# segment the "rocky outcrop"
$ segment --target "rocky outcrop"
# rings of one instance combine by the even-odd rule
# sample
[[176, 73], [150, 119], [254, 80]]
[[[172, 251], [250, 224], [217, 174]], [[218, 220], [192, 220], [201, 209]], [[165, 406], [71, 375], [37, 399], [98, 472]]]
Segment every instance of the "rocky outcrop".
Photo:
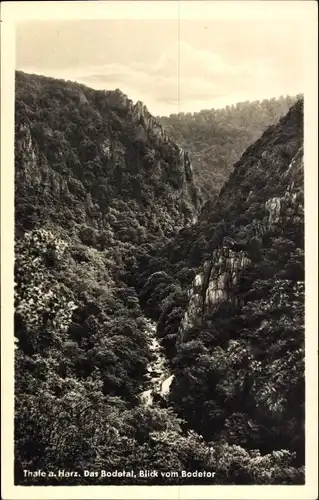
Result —
[[[277, 125], [267, 130], [260, 139], [249, 148], [235, 166], [232, 174], [215, 201], [206, 205], [196, 225], [183, 234], [195, 242], [188, 246], [196, 266], [194, 279], [184, 303], [178, 302], [179, 330], [171, 362], [174, 372], [174, 381], [171, 387], [169, 400], [176, 412], [208, 441], [221, 439], [238, 447], [268, 453], [279, 450], [290, 450], [298, 467], [304, 465], [305, 386], [304, 382], [305, 366], [304, 228], [303, 159], [303, 103], [299, 101]], [[161, 318], [168, 343], [173, 328]], [[182, 234], [178, 246], [183, 252]]]
[[[84, 224], [100, 231], [108, 230], [112, 218], [109, 213], [110, 207], [119, 210], [118, 205], [123, 204], [120, 211], [137, 212], [142, 233], [151, 230], [165, 235], [176, 231], [193, 220], [198, 214], [201, 203], [200, 193], [193, 181], [190, 157], [171, 140], [161, 125], [141, 102], [134, 103], [119, 90], [106, 92], [93, 90], [78, 84], [16, 72], [16, 130], [15, 163], [16, 194], [21, 201], [18, 205], [36, 203], [43, 218], [49, 220], [56, 216], [60, 223], [69, 226], [71, 211], [74, 224]], [[89, 207], [85, 201], [89, 194], [91, 202]], [[112, 229], [117, 234], [117, 226]]]
[[103, 93], [106, 101], [110, 103], [112, 109], [122, 112], [124, 111], [129, 120], [135, 124], [134, 139], [144, 142], [151, 141], [151, 153], [156, 155], [156, 150], [163, 144], [169, 145], [177, 153], [177, 163], [182, 167], [185, 183], [193, 181], [192, 167], [189, 152], [185, 151], [174, 143], [163, 127], [158, 118], [156, 118], [150, 113], [145, 105], [141, 101], [133, 102], [128, 96], [118, 89], [115, 91], [107, 91]]
[[[288, 232], [292, 233], [300, 231], [303, 226], [303, 160], [302, 133], [302, 105], [299, 101], [275, 129], [268, 130], [256, 145], [252, 146], [255, 156], [255, 162], [251, 161], [250, 149], [235, 167], [234, 172], [229, 181], [224, 187], [212, 210], [216, 209], [217, 215], [213, 214], [213, 220], [218, 217], [226, 221], [229, 229], [211, 255], [211, 259], [204, 262], [201, 270], [196, 276], [188, 292], [189, 302], [179, 330], [179, 341], [183, 341], [185, 334], [189, 329], [208, 322], [220, 305], [239, 306], [243, 303], [239, 283], [241, 275], [247, 268], [256, 266], [256, 262], [263, 259], [263, 249], [269, 239], [275, 236], [282, 237]], [[260, 183], [260, 168], [264, 177], [264, 188], [258, 192], [255, 182]], [[227, 206], [233, 214], [233, 220], [228, 219]], [[255, 209], [253, 212], [251, 205], [255, 200]], [[240, 183], [246, 185], [243, 191]], [[266, 193], [274, 193], [270, 198]], [[245, 190], [248, 194], [245, 200]], [[205, 217], [210, 217], [206, 212]]]
[[[138, 124], [136, 131], [135, 138], [144, 141], [150, 138], [153, 146], [156, 148], [162, 143], [170, 145], [177, 153], [177, 163], [180, 164], [183, 170], [183, 183], [184, 185], [193, 180], [192, 166], [189, 153], [173, 143], [172, 139], [170, 138], [161, 124], [155, 117], [150, 114], [146, 106], [140, 101], [135, 104], [131, 103], [130, 109], [131, 109], [133, 118]], [[155, 154], [155, 148], [151, 151]]]

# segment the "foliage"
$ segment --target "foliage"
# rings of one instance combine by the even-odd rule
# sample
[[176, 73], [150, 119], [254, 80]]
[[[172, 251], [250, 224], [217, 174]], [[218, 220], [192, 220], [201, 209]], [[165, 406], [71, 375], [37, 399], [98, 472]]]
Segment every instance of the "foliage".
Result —
[[267, 99], [252, 102], [248, 101], [239, 103], [219, 109], [203, 110], [199, 112], [171, 114], [168, 118], [162, 115], [159, 119], [171, 137], [182, 147], [188, 150], [191, 154], [195, 178], [207, 198], [217, 195], [232, 170], [233, 165], [238, 161], [248, 146], [255, 142], [269, 126], [274, 124], [287, 113], [289, 109], [299, 96], [294, 97], [286, 96], [280, 96], [279, 98]]

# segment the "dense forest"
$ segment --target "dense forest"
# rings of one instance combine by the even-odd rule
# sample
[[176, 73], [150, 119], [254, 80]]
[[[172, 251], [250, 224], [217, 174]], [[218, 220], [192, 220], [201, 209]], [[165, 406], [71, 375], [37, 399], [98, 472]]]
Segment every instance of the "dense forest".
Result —
[[[302, 100], [298, 101], [278, 124], [272, 126], [240, 157], [218, 197], [205, 202], [196, 182], [188, 152], [176, 144], [162, 124], [139, 102], [135, 104], [120, 91], [97, 91], [78, 84], [16, 72], [15, 165], [15, 323], [15, 482], [20, 485], [151, 484], [303, 484], [304, 478], [303, 283], [304, 279], [303, 228]], [[170, 383], [165, 392], [152, 390], [153, 372], [164, 368]], [[22, 471], [50, 470], [46, 477], [27, 475]], [[157, 471], [151, 478], [138, 472], [142, 470]], [[140, 397], [152, 392], [152, 399]]]
[[259, 138], [268, 126], [275, 124], [301, 96], [294, 97], [286, 96], [258, 101], [251, 101], [242, 102], [219, 109], [203, 110], [199, 112], [172, 114], [168, 117], [163, 116], [158, 118], [170, 136], [182, 147], [190, 151], [196, 181], [207, 198], [217, 194], [228, 177], [235, 163], [249, 146]]

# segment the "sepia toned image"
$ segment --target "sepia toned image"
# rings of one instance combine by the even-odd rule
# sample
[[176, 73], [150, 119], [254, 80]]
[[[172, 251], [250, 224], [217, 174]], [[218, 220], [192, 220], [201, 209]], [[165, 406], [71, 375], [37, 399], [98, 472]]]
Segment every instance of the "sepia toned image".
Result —
[[[120, 15], [21, 19], [15, 24], [14, 105], [14, 394], [14, 485], [23, 487], [136, 486], [305, 486], [305, 440], [305, 273], [304, 114], [306, 87], [306, 19], [302, 6], [308, 2], [158, 2], [152, 18], [138, 1], [132, 17], [123, 8]], [[101, 2], [108, 13], [115, 12], [121, 2]], [[155, 15], [162, 3], [166, 16]]]

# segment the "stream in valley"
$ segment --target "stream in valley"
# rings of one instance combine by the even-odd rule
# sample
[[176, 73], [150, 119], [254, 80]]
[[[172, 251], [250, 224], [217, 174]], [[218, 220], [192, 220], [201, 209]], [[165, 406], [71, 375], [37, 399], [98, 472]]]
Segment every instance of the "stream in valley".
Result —
[[151, 361], [148, 366], [148, 389], [142, 392], [140, 396], [142, 403], [148, 406], [152, 405], [154, 401], [154, 396], [158, 395], [164, 398], [169, 392], [170, 386], [175, 375], [170, 374], [162, 347], [156, 337], [156, 324], [148, 319], [147, 324], [146, 333], [151, 342], [151, 350], [154, 355], [154, 360]]

